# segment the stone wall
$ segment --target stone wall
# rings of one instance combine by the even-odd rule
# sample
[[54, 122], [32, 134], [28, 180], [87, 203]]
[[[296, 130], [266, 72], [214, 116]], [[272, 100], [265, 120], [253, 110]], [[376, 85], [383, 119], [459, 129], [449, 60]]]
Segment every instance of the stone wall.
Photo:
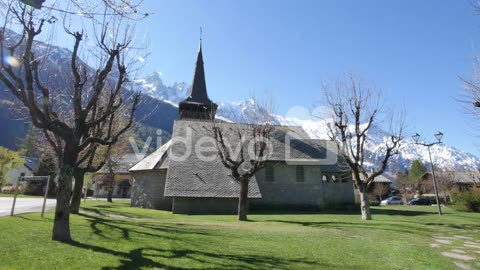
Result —
[[353, 183], [350, 178], [347, 182], [342, 182], [338, 179], [334, 183], [330, 177], [329, 182], [321, 180], [323, 175], [332, 175], [332, 173], [323, 171], [321, 166], [303, 166], [304, 174], [304, 182], [297, 182], [296, 166], [283, 163], [268, 164], [273, 167], [274, 173], [274, 181], [267, 181], [264, 168], [255, 175], [262, 195], [261, 199], [251, 200], [251, 207], [256, 208], [287, 209], [314, 209], [341, 208], [346, 205], [354, 203]]
[[237, 214], [238, 204], [238, 198], [207, 198], [185, 197], [174, 197], [173, 200], [172, 212], [176, 214]]
[[172, 199], [168, 197], [164, 197], [164, 193], [166, 177], [167, 172], [164, 168], [163, 170], [139, 171], [133, 173], [133, 181], [131, 195], [131, 206], [134, 207], [150, 208], [164, 210], [172, 210]]
[[[342, 208], [354, 203], [354, 190], [352, 181], [343, 182], [338, 179], [334, 182], [330, 177], [328, 182], [322, 179], [323, 175], [331, 175], [336, 173], [323, 171], [321, 166], [304, 166], [304, 182], [297, 182], [296, 166], [280, 163], [274, 163], [274, 181], [266, 181], [265, 168], [255, 175], [262, 195], [262, 199], [249, 199], [250, 206], [254, 209], [283, 210], [322, 209]], [[166, 170], [133, 172], [133, 180], [131, 206], [167, 210], [180, 214], [237, 214], [238, 198], [208, 198], [164, 197]]]

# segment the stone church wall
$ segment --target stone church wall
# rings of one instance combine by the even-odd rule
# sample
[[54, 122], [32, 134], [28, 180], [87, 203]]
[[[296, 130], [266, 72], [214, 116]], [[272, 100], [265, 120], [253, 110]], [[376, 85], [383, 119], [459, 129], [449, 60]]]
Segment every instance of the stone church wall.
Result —
[[173, 197], [173, 203], [172, 212], [176, 214], [237, 214], [238, 204], [238, 198], [207, 198], [185, 197]]
[[303, 166], [304, 174], [304, 182], [297, 182], [296, 167], [285, 163], [277, 163], [272, 165], [274, 173], [273, 181], [267, 180], [265, 169], [261, 170], [255, 175], [262, 195], [261, 199], [252, 200], [251, 204], [252, 208], [291, 209], [323, 209], [340, 208], [354, 203], [353, 183], [350, 179], [348, 182], [334, 181], [327, 182], [322, 179], [323, 174], [331, 175], [333, 173], [322, 172], [321, 166]]
[[131, 206], [134, 207], [148, 208], [164, 210], [172, 210], [172, 199], [168, 197], [164, 197], [165, 184], [167, 171], [165, 170], [153, 170], [151, 171], [139, 171], [133, 172], [133, 182], [131, 196]]

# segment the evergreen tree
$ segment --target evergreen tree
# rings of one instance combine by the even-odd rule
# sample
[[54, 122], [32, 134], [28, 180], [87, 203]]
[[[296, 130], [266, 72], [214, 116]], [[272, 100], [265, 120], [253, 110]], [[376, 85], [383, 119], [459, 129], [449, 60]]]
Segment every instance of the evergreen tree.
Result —
[[20, 154], [25, 156], [28, 157], [37, 156], [38, 153], [36, 147], [36, 132], [33, 126], [34, 125], [30, 125], [29, 129], [25, 137], [21, 143], [20, 146]]
[[411, 165], [409, 176], [412, 181], [417, 181], [423, 176], [426, 171], [427, 173], [427, 169], [425, 165], [422, 161], [418, 160], [414, 160]]
[[[45, 152], [42, 156], [39, 162], [39, 163], [34, 170], [33, 173], [36, 176], [50, 176], [49, 194], [52, 194], [50, 195], [56, 194], [56, 185], [55, 180], [57, 171], [57, 167], [56, 160], [54, 156], [54, 155], [49, 152]], [[46, 181], [44, 185], [45, 187], [46, 183]]]
[[418, 160], [414, 160], [411, 165], [409, 176], [409, 179], [411, 183], [415, 186], [419, 194], [421, 194], [425, 192], [425, 188], [422, 184], [422, 177], [427, 171], [427, 169], [425, 165], [422, 161]]

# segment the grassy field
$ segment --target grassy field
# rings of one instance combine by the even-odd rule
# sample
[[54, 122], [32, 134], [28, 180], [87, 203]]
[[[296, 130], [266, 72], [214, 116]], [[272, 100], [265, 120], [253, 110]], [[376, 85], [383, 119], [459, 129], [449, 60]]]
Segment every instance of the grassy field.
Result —
[[[453, 262], [458, 261], [474, 269], [480, 268], [477, 258], [466, 261], [445, 257], [441, 253], [454, 247], [436, 242], [439, 237], [461, 240], [458, 236], [468, 237], [468, 241], [479, 241], [480, 214], [462, 213], [447, 209], [444, 216], [436, 216], [434, 207], [419, 207], [398, 206], [374, 208], [374, 221], [362, 222], [358, 213], [299, 213], [253, 214], [249, 216], [252, 221], [240, 223], [235, 220], [235, 216], [198, 216], [176, 215], [162, 211], [129, 208], [128, 201], [109, 203], [89, 200], [83, 207], [83, 214], [71, 217], [73, 242], [67, 244], [50, 241], [53, 213], [49, 212], [43, 220], [36, 214], [28, 214], [11, 217], [0, 218], [0, 269], [146, 269], [150, 268], [165, 269], [459, 269]], [[469, 254], [476, 254], [474, 249]]]

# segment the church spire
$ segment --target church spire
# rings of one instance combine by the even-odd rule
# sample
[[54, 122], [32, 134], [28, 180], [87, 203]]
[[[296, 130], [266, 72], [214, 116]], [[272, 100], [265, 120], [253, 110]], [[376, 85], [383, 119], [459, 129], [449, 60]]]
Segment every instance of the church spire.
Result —
[[190, 97], [195, 100], [200, 101], [208, 101], [212, 102], [208, 99], [207, 89], [206, 86], [204, 66], [202, 48], [201, 39], [200, 41], [199, 50], [198, 52], [194, 75], [192, 86], [190, 93]]
[[200, 37], [200, 41], [196, 64], [194, 74], [193, 80], [189, 95], [184, 101], [180, 102], [179, 107], [180, 118], [183, 119], [189, 118], [198, 119], [213, 119], [215, 115], [216, 110], [218, 106], [209, 99], [206, 86], [204, 66], [202, 48], [202, 37]]

